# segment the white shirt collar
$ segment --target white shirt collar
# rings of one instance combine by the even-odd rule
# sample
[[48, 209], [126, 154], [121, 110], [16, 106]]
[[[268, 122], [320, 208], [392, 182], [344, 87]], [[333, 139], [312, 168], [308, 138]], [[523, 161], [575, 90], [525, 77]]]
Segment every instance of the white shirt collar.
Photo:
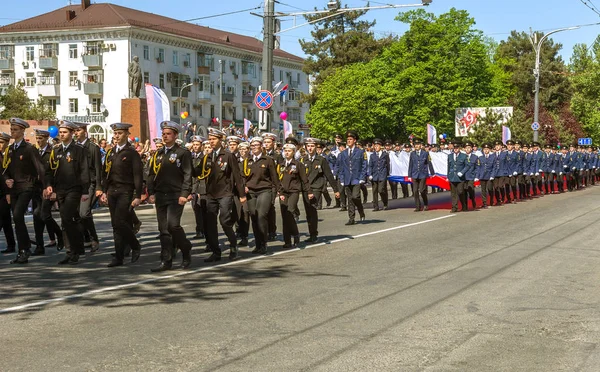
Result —
[[89, 138], [86, 138], [82, 141], [78, 143], [81, 145], [85, 145], [85, 144], [88, 139]]
[[69, 142], [66, 146], [63, 142], [62, 144], [63, 150], [64, 150], [70, 146], [73, 141]]
[[23, 140], [22, 138], [18, 143], [16, 142], [13, 144], [14, 148], [17, 148], [22, 144]]

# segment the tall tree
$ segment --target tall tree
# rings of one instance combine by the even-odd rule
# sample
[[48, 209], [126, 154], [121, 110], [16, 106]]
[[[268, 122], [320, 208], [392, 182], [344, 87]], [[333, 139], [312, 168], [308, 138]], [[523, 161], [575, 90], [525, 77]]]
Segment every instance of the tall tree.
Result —
[[[319, 95], [319, 86], [325, 79], [339, 68], [350, 64], [369, 61], [379, 54], [384, 47], [390, 44], [393, 38], [389, 36], [378, 40], [371, 29], [377, 23], [360, 19], [366, 14], [368, 10], [356, 11], [346, 11], [338, 15], [334, 15], [339, 11], [333, 9], [327, 13], [322, 13], [305, 16], [306, 20], [314, 23], [314, 29], [311, 33], [312, 40], [303, 39], [299, 41], [302, 49], [308, 57], [305, 61], [303, 71], [314, 78], [312, 82], [313, 87], [311, 94], [306, 98], [309, 103], [313, 104]], [[341, 1], [337, 0], [338, 7], [342, 6]]]
[[29, 119], [30, 110], [31, 108], [31, 103], [27, 93], [19, 83], [15, 86], [9, 86], [9, 87], [5, 95], [0, 96], [0, 106], [5, 107], [0, 113], [0, 119], [8, 119], [12, 117], [17, 117], [25, 119]]
[[600, 143], [600, 44], [598, 39], [589, 47], [585, 44], [578, 44], [574, 46], [573, 54], [571, 58], [570, 69], [570, 79], [573, 85], [574, 91], [570, 105], [572, 111], [577, 120], [581, 122], [584, 130], [588, 136], [592, 137], [595, 143]]

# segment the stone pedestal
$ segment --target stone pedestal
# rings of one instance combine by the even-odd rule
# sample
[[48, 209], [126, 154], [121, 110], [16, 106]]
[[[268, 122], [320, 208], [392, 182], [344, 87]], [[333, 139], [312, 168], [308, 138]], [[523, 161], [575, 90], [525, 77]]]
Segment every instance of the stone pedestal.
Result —
[[133, 126], [130, 131], [132, 137], [139, 137], [141, 145], [150, 138], [146, 98], [130, 98], [128, 99], [122, 99], [121, 114], [121, 122], [134, 125]]

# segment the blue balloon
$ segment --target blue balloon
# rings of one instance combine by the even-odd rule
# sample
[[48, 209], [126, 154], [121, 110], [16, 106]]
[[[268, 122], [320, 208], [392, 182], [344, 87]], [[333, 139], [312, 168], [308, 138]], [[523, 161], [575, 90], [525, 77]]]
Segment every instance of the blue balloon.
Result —
[[443, 138], [446, 139], [447, 138], [447, 134], [443, 134]]
[[58, 134], [58, 128], [55, 126], [50, 126], [48, 129], [48, 131], [50, 135], [50, 137], [55, 138]]
[[139, 137], [135, 137], [135, 142], [139, 142]]

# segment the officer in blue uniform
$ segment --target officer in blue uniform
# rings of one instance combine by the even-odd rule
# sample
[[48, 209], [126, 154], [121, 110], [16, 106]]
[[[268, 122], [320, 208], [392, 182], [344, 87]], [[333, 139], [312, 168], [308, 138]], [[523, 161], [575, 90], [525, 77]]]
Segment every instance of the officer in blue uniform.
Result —
[[479, 159], [472, 151], [474, 144], [468, 141], [464, 143], [464, 149], [466, 154], [467, 160], [467, 169], [464, 175], [465, 181], [464, 187], [465, 197], [465, 204], [468, 211], [468, 200], [470, 198], [473, 209], [476, 211], [477, 207], [475, 191], [475, 187], [474, 183], [477, 178], [478, 174], [478, 169]]
[[[515, 145], [515, 142], [509, 139], [506, 143], [507, 146], [506, 159], [507, 172], [508, 176], [506, 180], [505, 192], [506, 196], [507, 202], [515, 204], [517, 199], [517, 182], [519, 163], [519, 153], [514, 149]], [[512, 199], [511, 196], [511, 190], [512, 192]]]
[[357, 132], [353, 130], [348, 130], [346, 134], [347, 138], [347, 148], [337, 156], [337, 175], [340, 181], [340, 185], [345, 189], [348, 199], [348, 211], [349, 219], [346, 225], [355, 225], [355, 214], [357, 208], [358, 210], [361, 222], [365, 220], [365, 215], [360, 196], [360, 187], [365, 181], [368, 165], [367, 154], [356, 146], [356, 142], [358, 138]]
[[542, 180], [544, 157], [544, 153], [540, 149], [540, 144], [537, 142], [533, 142], [533, 156], [530, 170], [530, 174], [532, 177], [533, 195], [536, 196], [540, 195], [543, 196], [542, 185], [543, 181]]
[[488, 195], [491, 191], [492, 193], [490, 202], [493, 202], [493, 184], [495, 173], [495, 154], [491, 153], [491, 146], [489, 143], [485, 143], [482, 145], [483, 153], [479, 158], [478, 167], [478, 173], [476, 181], [479, 180], [481, 184], [482, 204], [483, 209], [488, 209]]
[[552, 194], [554, 191], [554, 179], [552, 171], [553, 171], [554, 158], [555, 156], [552, 152], [553, 145], [547, 144], [544, 147], [544, 157], [541, 169], [543, 170], [544, 176], [543, 188], [545, 194]]
[[528, 150], [530, 148], [529, 144], [524, 144], [523, 147], [525, 153], [523, 161], [523, 168], [525, 183], [525, 194], [528, 199], [532, 199], [531, 192], [531, 181], [533, 174], [531, 171], [531, 167], [533, 160], [533, 152]]
[[383, 141], [378, 138], [373, 139], [374, 151], [371, 155], [369, 161], [369, 178], [372, 184], [373, 202], [373, 211], [379, 211], [379, 195], [383, 203], [383, 210], [389, 210], [388, 203], [387, 178], [390, 172], [390, 161], [388, 152], [382, 149]]
[[564, 169], [564, 162], [566, 158], [567, 149], [563, 147], [562, 150], [559, 145], [557, 148], [558, 150], [554, 156], [553, 171], [553, 177], [557, 182], [558, 193], [564, 193], [564, 180], [565, 176]]
[[501, 141], [497, 141], [494, 143], [495, 149], [495, 168], [494, 191], [495, 201], [494, 205], [503, 205], [505, 198], [505, 189], [506, 179], [508, 178], [507, 157], [507, 153], [501, 149], [503, 145]]
[[452, 143], [454, 147], [453, 152], [448, 155], [448, 171], [447, 178], [450, 183], [450, 187], [452, 202], [452, 208], [451, 213], [455, 213], [458, 212], [458, 200], [460, 199], [462, 211], [468, 211], [466, 197], [464, 190], [465, 173], [467, 172], [467, 155], [461, 152], [461, 145], [457, 140]]
[[[408, 174], [409, 182], [412, 182], [413, 188], [413, 194], [415, 202], [415, 212], [418, 212], [422, 210], [427, 211], [428, 207], [427, 188], [426, 181], [429, 176], [434, 173], [432, 164], [431, 164], [429, 155], [426, 151], [422, 149], [422, 141], [419, 139], [415, 139], [413, 144], [415, 148], [413, 152], [410, 152]], [[423, 209], [421, 209], [421, 197], [423, 200]]]
[[571, 191], [576, 190], [578, 185], [579, 158], [578, 154], [575, 150], [576, 148], [574, 144], [571, 144], [569, 148], [569, 153], [568, 151], [567, 159], [565, 162], [565, 166], [568, 167], [568, 190]]
[[589, 146], [588, 149], [589, 158], [588, 171], [588, 183], [591, 185], [595, 185], [595, 176], [598, 160], [598, 154], [593, 150], [595, 150], [594, 146]]

